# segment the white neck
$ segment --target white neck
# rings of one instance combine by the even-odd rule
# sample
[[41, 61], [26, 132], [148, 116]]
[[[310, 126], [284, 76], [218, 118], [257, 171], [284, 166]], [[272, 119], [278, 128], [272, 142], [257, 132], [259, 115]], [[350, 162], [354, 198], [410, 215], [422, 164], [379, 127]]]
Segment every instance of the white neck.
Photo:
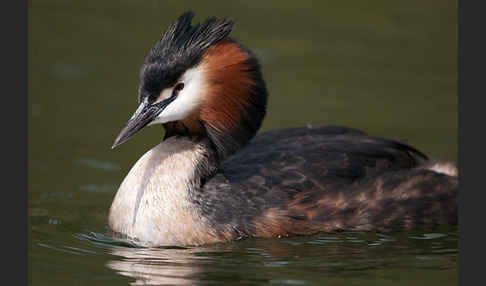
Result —
[[204, 219], [200, 217], [190, 201], [189, 192], [198, 182], [196, 168], [202, 164], [207, 164], [207, 144], [198, 143], [182, 137], [172, 137], [165, 140], [144, 154], [134, 165], [118, 189], [111, 207], [108, 222], [112, 230], [138, 239], [141, 244], [149, 246], [154, 245], [198, 245], [217, 239], [207, 226]]

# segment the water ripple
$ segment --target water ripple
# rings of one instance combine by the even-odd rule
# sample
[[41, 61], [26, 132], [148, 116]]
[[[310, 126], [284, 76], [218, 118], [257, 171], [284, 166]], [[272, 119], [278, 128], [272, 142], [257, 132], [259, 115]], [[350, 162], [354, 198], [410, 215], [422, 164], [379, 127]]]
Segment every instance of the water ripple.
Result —
[[121, 169], [119, 165], [109, 162], [105, 162], [94, 159], [88, 158], [82, 158], [75, 161], [77, 164], [91, 168], [106, 171], [118, 171]]

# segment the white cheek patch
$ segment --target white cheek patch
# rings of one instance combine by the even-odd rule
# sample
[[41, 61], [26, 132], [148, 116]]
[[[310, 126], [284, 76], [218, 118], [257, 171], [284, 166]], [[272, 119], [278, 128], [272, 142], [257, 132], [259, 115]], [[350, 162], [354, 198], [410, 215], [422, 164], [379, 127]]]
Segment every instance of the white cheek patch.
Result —
[[[189, 115], [199, 107], [202, 99], [202, 93], [204, 89], [204, 78], [203, 69], [199, 67], [188, 69], [183, 75], [182, 75], [178, 82], [184, 83], [184, 88], [179, 93], [176, 99], [169, 104], [149, 125], [160, 123], [166, 123], [183, 119]], [[170, 96], [173, 88], [163, 90], [157, 101], [162, 100]]]

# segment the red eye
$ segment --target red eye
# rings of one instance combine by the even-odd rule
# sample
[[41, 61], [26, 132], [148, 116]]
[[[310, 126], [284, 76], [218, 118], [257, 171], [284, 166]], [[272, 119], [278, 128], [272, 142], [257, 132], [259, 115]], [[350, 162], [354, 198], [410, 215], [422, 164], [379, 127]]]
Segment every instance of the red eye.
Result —
[[174, 88], [174, 91], [179, 92], [184, 88], [184, 83], [177, 83]]

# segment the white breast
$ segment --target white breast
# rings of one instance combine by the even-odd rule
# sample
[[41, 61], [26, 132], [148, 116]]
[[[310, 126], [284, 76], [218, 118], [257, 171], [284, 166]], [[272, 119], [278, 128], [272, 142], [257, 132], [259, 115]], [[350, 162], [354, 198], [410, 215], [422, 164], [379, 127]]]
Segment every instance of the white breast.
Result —
[[194, 143], [189, 140], [180, 138], [169, 138], [150, 150], [141, 157], [132, 168], [118, 189], [111, 207], [108, 221], [110, 228], [114, 231], [125, 234], [140, 241], [140, 244], [147, 246], [174, 245], [199, 245], [205, 243], [218, 241], [215, 235], [200, 216], [189, 200], [188, 193], [189, 188], [193, 187], [194, 171], [200, 161], [204, 159], [204, 149], [201, 145]]

